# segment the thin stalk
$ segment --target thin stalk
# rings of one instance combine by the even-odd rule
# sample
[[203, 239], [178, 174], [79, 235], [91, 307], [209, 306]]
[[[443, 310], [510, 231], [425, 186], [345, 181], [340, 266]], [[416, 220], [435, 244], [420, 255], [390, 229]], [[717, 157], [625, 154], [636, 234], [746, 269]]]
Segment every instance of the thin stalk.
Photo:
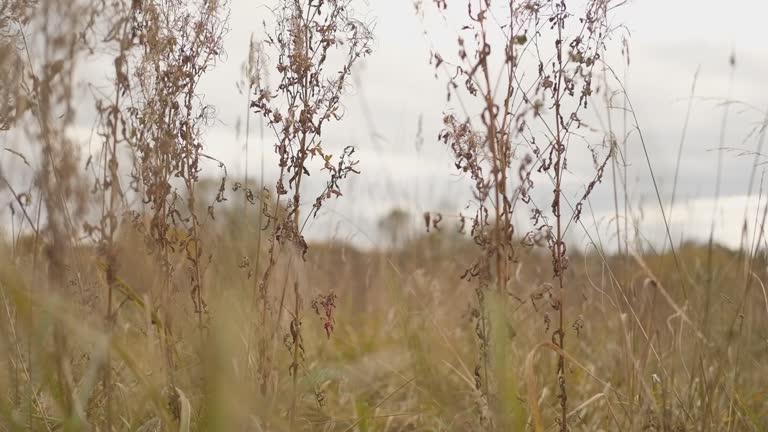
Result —
[[703, 334], [707, 337], [710, 321], [709, 316], [712, 297], [711, 293], [713, 288], [714, 278], [714, 264], [713, 260], [715, 224], [719, 207], [721, 191], [723, 164], [723, 150], [725, 145], [730, 108], [731, 103], [730, 99], [734, 82], [735, 64], [733, 54], [731, 57], [728, 89], [726, 102], [724, 106], [720, 129], [719, 142], [715, 183], [714, 202], [707, 249], [707, 273], [705, 299], [704, 311], [700, 325], [703, 329]]
[[[692, 83], [684, 121], [682, 130], [675, 164], [675, 168], [672, 187], [672, 192], [669, 207], [669, 223], [672, 223], [673, 214], [677, 191], [680, 168], [690, 117], [691, 115], [700, 68], [699, 66], [695, 71]], [[661, 252], [661, 255], [664, 255], [668, 239], [665, 237]]]
[[[556, 22], [558, 33], [558, 39], [555, 43], [557, 54], [557, 91], [555, 103], [555, 117], [556, 133], [554, 142], [556, 159], [554, 166], [555, 170], [555, 186], [552, 206], [556, 222], [556, 235], [554, 248], [555, 258], [554, 256], [555, 274], [558, 283], [559, 295], [557, 342], [560, 349], [564, 351], [565, 329], [565, 320], [564, 311], [565, 299], [563, 275], [564, 269], [564, 258], [565, 252], [564, 248], [560, 200], [562, 191], [562, 181], [564, 169], [564, 153], [563, 132], [561, 123], [561, 100], [563, 93], [563, 84], [564, 66], [562, 50], [562, 34], [564, 15], [565, 11], [558, 11]], [[567, 394], [565, 372], [565, 357], [559, 352], [557, 372], [561, 413], [560, 432], [568, 432], [567, 419]]]

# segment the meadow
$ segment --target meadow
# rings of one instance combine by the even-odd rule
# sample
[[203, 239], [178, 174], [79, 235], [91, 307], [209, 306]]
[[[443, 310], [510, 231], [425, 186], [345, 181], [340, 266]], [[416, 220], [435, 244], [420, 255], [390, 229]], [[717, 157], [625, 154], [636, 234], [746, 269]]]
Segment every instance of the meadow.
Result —
[[[334, 238], [309, 240], [304, 229], [332, 202], [345, 199], [346, 180], [361, 175], [358, 148], [326, 142], [324, 131], [344, 123], [345, 105], [359, 63], [375, 53], [376, 28], [357, 16], [351, 0], [282, 0], [271, 2], [273, 20], [255, 28], [240, 86], [248, 98], [246, 137], [263, 124], [278, 177], [269, 178], [257, 168], [236, 177], [207, 151], [216, 109], [207, 105], [199, 83], [218, 65], [233, 8], [223, 0], [4, 0], [0, 5], [0, 133], [9, 137], [0, 157], [1, 232], [0, 241], [0, 431], [652, 431], [768, 431], [768, 259], [764, 229], [768, 206], [763, 200], [745, 218], [740, 248], [675, 239], [667, 226], [672, 205], [657, 186], [653, 165], [631, 98], [608, 58], [628, 62], [630, 39], [612, 19], [614, 9], [632, 7], [613, 0], [449, 1], [414, 2], [415, 14], [435, 13], [457, 29], [457, 39], [437, 42], [429, 60], [453, 110], [445, 112], [439, 136], [425, 137], [442, 143], [474, 199], [460, 214], [397, 208], [380, 216], [377, 233], [359, 233], [366, 246]], [[667, 233], [663, 243], [646, 241], [639, 227], [642, 216], [630, 197], [627, 167], [631, 162], [648, 168]], [[98, 65], [110, 77], [107, 85], [93, 86], [83, 102], [81, 65]], [[613, 217], [597, 222], [592, 206], [594, 190], [612, 197]], [[71, 132], [83, 114], [93, 123], [88, 147]], [[763, 194], [756, 162], [747, 194]], [[627, 161], [628, 145], [641, 146], [645, 159]], [[574, 186], [574, 172], [587, 172], [588, 181]], [[593, 121], [592, 109], [605, 113], [604, 121]]]

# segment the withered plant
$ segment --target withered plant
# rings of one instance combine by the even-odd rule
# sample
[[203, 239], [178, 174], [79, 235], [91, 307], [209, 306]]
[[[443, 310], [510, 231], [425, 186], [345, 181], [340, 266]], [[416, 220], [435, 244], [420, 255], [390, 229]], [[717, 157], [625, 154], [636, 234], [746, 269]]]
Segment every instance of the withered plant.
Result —
[[[219, 1], [166, 1], [118, 2], [103, 3], [92, 19], [104, 25], [94, 34], [102, 47], [110, 49], [112, 68], [112, 87], [106, 95], [100, 93], [95, 105], [100, 119], [97, 134], [103, 144], [100, 153], [88, 163], [95, 177], [92, 192], [100, 202], [100, 215], [97, 223], [84, 226], [99, 247], [107, 288], [106, 320], [109, 332], [122, 305], [135, 303], [147, 309], [142, 300], [119, 289], [117, 235], [125, 221], [145, 236], [145, 245], [160, 264], [163, 276], [154, 301], [162, 305], [161, 318], [153, 321], [164, 343], [167, 366], [167, 381], [172, 404], [178, 397], [176, 393], [171, 310], [173, 293], [182, 289], [176, 281], [185, 279], [197, 318], [200, 335], [204, 337], [206, 306], [203, 291], [203, 275], [211, 254], [204, 256], [203, 233], [206, 222], [215, 217], [213, 203], [201, 205], [197, 191], [202, 166], [209, 157], [204, 152], [202, 133], [213, 118], [213, 109], [205, 103], [197, 89], [201, 79], [215, 64], [222, 51], [223, 37], [227, 30], [227, 3]], [[107, 360], [104, 384], [106, 391], [106, 426], [111, 429], [111, 366]], [[224, 177], [214, 202], [223, 201]], [[129, 204], [139, 198], [146, 211]], [[174, 257], [183, 256], [183, 263]]]
[[[278, 158], [279, 174], [275, 184], [275, 204], [271, 213], [266, 215], [271, 232], [268, 249], [268, 262], [259, 283], [262, 335], [258, 344], [260, 376], [262, 393], [266, 392], [268, 376], [272, 368], [268, 346], [274, 342], [274, 335], [267, 332], [267, 326], [272, 321], [279, 325], [283, 299], [276, 318], [271, 307], [269, 286], [281, 246], [292, 245], [291, 263], [304, 260], [308, 249], [303, 230], [310, 218], [317, 216], [325, 201], [342, 195], [340, 182], [350, 174], [358, 173], [354, 147], [346, 146], [334, 156], [322, 140], [322, 129], [343, 118], [342, 98], [356, 63], [371, 52], [372, 35], [367, 25], [355, 18], [348, 0], [313, 1], [283, 0], [274, 12], [275, 23], [272, 31], [268, 31], [264, 45], [275, 66], [276, 86], [263, 81], [256, 83], [251, 107], [264, 118], [275, 139], [274, 149]], [[293, 405], [290, 412], [293, 423], [296, 405], [296, 383], [304, 354], [302, 331], [302, 299], [299, 278], [294, 274], [292, 307], [289, 328], [284, 340], [293, 358], [289, 370], [294, 386]], [[303, 196], [312, 171], [328, 174], [321, 193], [309, 201]], [[282, 205], [287, 209], [284, 215], [277, 213]], [[333, 329], [326, 320], [326, 329]]]
[[[80, 14], [87, 13], [88, 7], [73, 1], [56, 2], [12, 1], [0, 5], [0, 69], [3, 73], [2, 104], [0, 111], [0, 130], [20, 126], [28, 142], [22, 153], [10, 150], [32, 173], [32, 184], [19, 194], [10, 180], [0, 173], [4, 184], [10, 191], [34, 236], [32, 244], [32, 286], [23, 294], [31, 298], [44, 298], [65, 287], [72, 267], [79, 269], [83, 264], [77, 253], [67, 254], [68, 250], [76, 251], [78, 244], [78, 225], [86, 211], [85, 191], [78, 168], [80, 151], [67, 132], [75, 120], [73, 97], [76, 85], [75, 68], [77, 57], [85, 48], [78, 32], [81, 27]], [[18, 337], [13, 337], [17, 355], [14, 360], [27, 385], [26, 423], [30, 428], [48, 427], [48, 415], [51, 407], [39, 394], [38, 384], [45, 376], [40, 366], [54, 365], [57, 374], [49, 384], [57, 387], [61, 394], [60, 409], [74, 421], [83, 421], [83, 408], [73, 393], [76, 385], [69, 371], [69, 335], [61, 328], [55, 327], [52, 332], [52, 345], [46, 346], [34, 343], [31, 336], [42, 330], [39, 316], [50, 316], [49, 312], [33, 304], [26, 308], [16, 310], [15, 316], [24, 315], [27, 319], [26, 350], [22, 353]], [[37, 204], [32, 208], [30, 198], [34, 193]]]
[[11, 129], [20, 115], [24, 112], [26, 105], [23, 101], [23, 94], [21, 86], [22, 73], [24, 69], [23, 52], [23, 36], [21, 32], [30, 15], [27, 10], [32, 6], [30, 1], [5, 1], [0, 7], [0, 74], [3, 78], [0, 88], [0, 131], [5, 131]]
[[[447, 76], [447, 101], [456, 100], [464, 115], [446, 114], [440, 138], [452, 151], [457, 169], [471, 178], [473, 185], [471, 235], [480, 250], [478, 258], [461, 278], [477, 281], [475, 308], [472, 313], [479, 345], [479, 357], [475, 372], [476, 386], [480, 393], [480, 423], [489, 429], [510, 430], [514, 423], [525, 420], [499, 405], [500, 382], [494, 382], [493, 370], [504, 366], [491, 364], [505, 358], [492, 346], [492, 331], [499, 332], [501, 322], [490, 318], [488, 293], [495, 292], [492, 302], [525, 298], [522, 288], [514, 286], [511, 269], [519, 246], [528, 247], [544, 241], [551, 252], [554, 287], [546, 290], [552, 310], [558, 315], [551, 343], [559, 355], [556, 375], [560, 413], [557, 422], [561, 431], [567, 431], [568, 395], [566, 386], [565, 335], [569, 326], [563, 301], [567, 287], [565, 276], [568, 264], [565, 236], [568, 227], [580, 218], [583, 204], [601, 178], [611, 155], [599, 156], [600, 142], [583, 147], [580, 114], [592, 102], [594, 74], [609, 33], [608, 12], [614, 6], [608, 1], [589, 1], [583, 9], [572, 11], [565, 0], [551, 1], [499, 2], [470, 0], [454, 7], [465, 8], [466, 15], [458, 33], [457, 52], [451, 56], [434, 51], [430, 62]], [[569, 158], [575, 151], [592, 155], [595, 174], [575, 203], [565, 206], [564, 184]], [[551, 201], [547, 204], [536, 202], [531, 195], [535, 180], [551, 182], [552, 188]], [[530, 211], [533, 230], [524, 235], [516, 234], [513, 216], [516, 211]], [[435, 1], [435, 6], [447, 16], [451, 2]], [[534, 422], [538, 429], [542, 421], [537, 407], [532, 407]]]
[[[141, 101], [139, 105], [128, 107], [131, 114], [131, 146], [136, 155], [136, 162], [132, 174], [135, 188], [143, 194], [144, 203], [150, 206], [152, 213], [148, 234], [153, 240], [168, 276], [174, 273], [174, 265], [167, 256], [171, 250], [183, 250], [185, 258], [191, 297], [202, 329], [206, 306], [203, 296], [202, 277], [204, 262], [201, 234], [202, 226], [206, 219], [214, 217], [213, 206], [202, 207], [197, 201], [196, 187], [203, 162], [210, 157], [205, 154], [200, 135], [213, 118], [213, 108], [207, 105], [197, 92], [197, 88], [204, 74], [212, 68], [221, 53], [223, 36], [226, 31], [227, 3], [218, 1], [180, 2], [134, 2], [131, 14], [130, 30], [139, 50], [134, 69], [133, 100]], [[223, 200], [223, 181], [215, 200], [219, 202]], [[182, 231], [180, 236], [173, 233], [171, 226]], [[184, 193], [177, 192], [179, 186], [183, 187]], [[182, 185], [172, 183], [178, 178]], [[214, 161], [219, 167], [224, 168], [220, 162]]]

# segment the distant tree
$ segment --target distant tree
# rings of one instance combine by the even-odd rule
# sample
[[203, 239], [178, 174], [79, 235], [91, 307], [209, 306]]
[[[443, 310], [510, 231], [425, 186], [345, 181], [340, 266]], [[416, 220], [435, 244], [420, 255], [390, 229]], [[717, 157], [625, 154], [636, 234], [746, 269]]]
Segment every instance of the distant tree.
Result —
[[381, 218], [378, 224], [379, 228], [388, 241], [390, 246], [394, 248], [401, 248], [405, 239], [406, 239], [411, 217], [410, 213], [400, 208], [393, 208], [385, 216]]

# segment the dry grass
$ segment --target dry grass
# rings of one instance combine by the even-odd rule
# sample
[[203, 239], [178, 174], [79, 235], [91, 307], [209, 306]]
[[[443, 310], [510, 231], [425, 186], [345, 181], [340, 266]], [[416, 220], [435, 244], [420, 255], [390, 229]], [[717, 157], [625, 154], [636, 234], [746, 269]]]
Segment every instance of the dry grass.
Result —
[[[353, 146], [333, 156], [322, 147], [323, 126], [343, 119], [343, 103], [356, 63], [371, 53], [373, 35], [345, 0], [280, 1], [260, 43], [252, 40], [241, 88], [249, 94], [248, 110], [264, 121], [280, 166], [277, 179], [232, 181], [223, 165], [205, 153], [206, 130], [214, 118], [197, 87], [220, 58], [229, 12], [226, 2], [182, 0], [107, 1], [13, 0], [0, 4], [0, 131], [24, 142], [26, 151], [3, 151], [15, 171], [0, 171], [0, 188], [10, 226], [0, 244], [0, 430], [68, 430], [447, 431], [484, 430], [759, 431], [768, 429], [768, 295], [764, 284], [768, 262], [760, 241], [768, 207], [757, 207], [755, 241], [736, 252], [710, 244], [668, 243], [659, 251], [632, 239], [637, 218], [627, 194], [627, 130], [616, 131], [610, 120], [618, 109], [646, 148], [629, 97], [605, 58], [622, 29], [611, 24], [614, 1], [589, 1], [580, 10], [565, 1], [485, 2], [417, 4], [417, 12], [433, 7], [450, 24], [454, 7], [462, 10], [455, 52], [433, 52], [431, 59], [455, 109], [445, 117], [440, 139], [455, 158], [455, 167], [470, 180], [475, 200], [462, 215], [427, 212], [418, 222], [406, 210], [395, 209], [378, 224], [390, 245], [363, 250], [338, 242], [307, 244], [303, 229], [329, 199], [343, 199], [344, 178], [358, 173]], [[98, 150], [84, 158], [68, 134], [74, 123], [78, 64], [108, 60], [111, 88], [91, 88]], [[616, 247], [610, 250], [582, 221], [592, 215], [590, 194], [598, 187], [614, 188]], [[573, 165], [581, 163], [593, 173], [576, 195], [565, 192]], [[599, 131], [582, 123], [583, 111], [597, 105], [609, 121]], [[533, 185], [553, 190], [546, 203], [533, 200]], [[531, 230], [515, 225], [515, 215], [531, 216]], [[322, 193], [308, 198], [309, 183], [319, 182]], [[586, 248], [573, 247], [576, 236], [587, 236]]]

